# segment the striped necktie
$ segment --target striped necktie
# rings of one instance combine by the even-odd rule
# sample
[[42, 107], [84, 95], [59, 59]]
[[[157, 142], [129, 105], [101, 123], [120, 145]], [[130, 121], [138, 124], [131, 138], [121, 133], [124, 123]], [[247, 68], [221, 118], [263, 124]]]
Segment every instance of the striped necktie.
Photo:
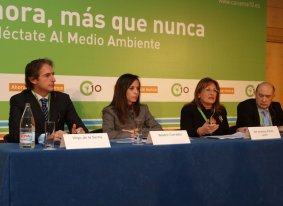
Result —
[[266, 110], [262, 110], [263, 120], [264, 127], [265, 126], [271, 126], [269, 124], [269, 120], [267, 111]]
[[44, 98], [41, 98], [40, 100], [42, 105], [42, 109], [45, 121], [48, 121], [48, 109], [47, 105], [48, 99]]

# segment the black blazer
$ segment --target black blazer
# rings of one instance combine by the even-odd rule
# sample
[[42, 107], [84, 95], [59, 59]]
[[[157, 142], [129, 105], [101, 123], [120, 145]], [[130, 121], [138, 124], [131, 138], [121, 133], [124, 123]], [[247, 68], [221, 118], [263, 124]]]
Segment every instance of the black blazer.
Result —
[[[239, 103], [237, 107], [237, 120], [236, 124], [237, 128], [241, 127], [245, 127], [260, 126], [260, 119], [257, 106], [256, 101], [255, 99], [249, 99]], [[269, 108], [270, 113], [273, 126], [278, 126], [283, 125], [283, 112], [281, 106], [279, 102], [272, 102]]]
[[[185, 105], [184, 105], [181, 111], [180, 126], [181, 130], [186, 130], [189, 136], [191, 137], [195, 137], [199, 136], [196, 131], [200, 127], [205, 123], [205, 121], [201, 114], [198, 110], [196, 105], [190, 103]], [[230, 133], [229, 128], [229, 126], [227, 118], [227, 112], [225, 108], [226, 107], [221, 106], [221, 111], [216, 112], [213, 116], [215, 119], [217, 124], [219, 124], [219, 128], [211, 135], [225, 135]], [[207, 110], [202, 107], [202, 110], [208, 119], [211, 115], [211, 111]]]
[[[23, 112], [25, 108], [25, 103], [30, 103], [35, 122], [35, 138], [36, 144], [38, 141], [38, 136], [45, 132], [44, 126], [44, 122], [45, 122], [43, 113], [40, 105], [36, 97], [32, 94], [31, 90], [25, 90], [11, 97], [10, 102], [9, 125], [9, 135], [7, 141], [10, 142], [19, 142], [19, 130], [20, 120]], [[49, 120], [55, 121], [55, 130], [64, 130], [64, 124], [66, 123], [70, 131], [74, 123], [77, 127], [81, 127], [87, 132], [89, 132], [78, 115], [68, 94], [57, 92], [51, 92], [50, 108], [49, 115]]]

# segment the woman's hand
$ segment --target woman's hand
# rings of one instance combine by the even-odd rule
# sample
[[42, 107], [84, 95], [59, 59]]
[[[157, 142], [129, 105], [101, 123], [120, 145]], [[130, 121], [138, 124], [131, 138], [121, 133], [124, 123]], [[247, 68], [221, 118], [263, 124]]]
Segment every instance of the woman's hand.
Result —
[[131, 137], [133, 137], [131, 138], [135, 137], [135, 132], [137, 131], [137, 127], [136, 129], [126, 130], [128, 129], [122, 129], [122, 131], [129, 132]]
[[207, 120], [203, 125], [203, 126], [198, 128], [197, 130], [197, 134], [200, 136], [204, 136], [205, 135], [214, 133], [219, 127], [219, 124], [211, 123], [210, 124]]

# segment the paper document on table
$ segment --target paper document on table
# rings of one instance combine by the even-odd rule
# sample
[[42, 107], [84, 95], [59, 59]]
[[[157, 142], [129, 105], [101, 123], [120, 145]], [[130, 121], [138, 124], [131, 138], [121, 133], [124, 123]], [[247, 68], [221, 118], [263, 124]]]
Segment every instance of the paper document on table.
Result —
[[239, 132], [232, 134], [228, 135], [224, 135], [212, 136], [207, 136], [207, 138], [220, 139], [243, 139], [245, 136], [245, 134], [241, 132]]

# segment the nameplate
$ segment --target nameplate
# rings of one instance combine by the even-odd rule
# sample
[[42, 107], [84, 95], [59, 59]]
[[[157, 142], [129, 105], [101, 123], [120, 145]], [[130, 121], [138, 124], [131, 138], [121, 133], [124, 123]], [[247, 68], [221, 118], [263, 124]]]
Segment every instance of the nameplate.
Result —
[[190, 143], [190, 140], [186, 131], [187, 130], [180, 130], [178, 131], [150, 131], [148, 141], [154, 145], [162, 145], [179, 144], [186, 144]]
[[252, 140], [256, 140], [273, 139], [280, 139], [281, 137], [277, 126], [269, 126], [267, 127], [248, 127], [249, 132]]
[[67, 149], [78, 149], [97, 148], [109, 148], [111, 147], [107, 133], [87, 133], [85, 134], [64, 134], [63, 137], [63, 141], [61, 145], [59, 146], [63, 146], [64, 143], [66, 148]]

